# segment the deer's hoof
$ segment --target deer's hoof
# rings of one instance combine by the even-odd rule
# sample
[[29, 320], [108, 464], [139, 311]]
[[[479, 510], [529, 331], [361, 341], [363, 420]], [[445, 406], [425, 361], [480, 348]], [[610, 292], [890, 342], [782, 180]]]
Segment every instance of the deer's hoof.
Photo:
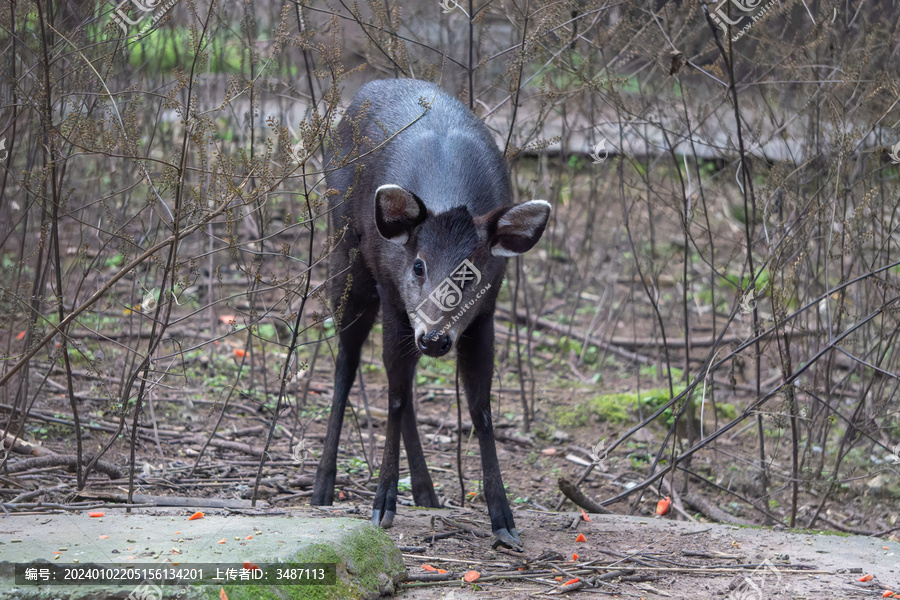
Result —
[[502, 546], [520, 552], [524, 552], [524, 547], [519, 538], [518, 532], [514, 528], [510, 530], [505, 528], [493, 531], [495, 539], [491, 547], [495, 549], [499, 546]]
[[371, 520], [373, 524], [377, 525], [384, 529], [390, 528], [392, 525], [394, 517], [396, 513], [393, 511], [384, 511], [384, 513], [379, 509], [373, 509], [372, 518]]

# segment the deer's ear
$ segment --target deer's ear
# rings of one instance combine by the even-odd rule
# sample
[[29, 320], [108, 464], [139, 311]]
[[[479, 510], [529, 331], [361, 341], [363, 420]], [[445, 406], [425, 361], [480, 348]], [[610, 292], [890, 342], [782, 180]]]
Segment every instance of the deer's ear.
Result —
[[488, 216], [485, 223], [488, 231], [492, 254], [501, 257], [511, 257], [519, 255], [529, 250], [538, 242], [544, 231], [548, 221], [551, 210], [550, 204], [543, 200], [533, 200], [495, 211]]
[[407, 242], [413, 229], [424, 221], [427, 216], [427, 211], [423, 202], [411, 192], [396, 185], [382, 185], [376, 190], [375, 205], [375, 222], [380, 235], [390, 242], [402, 245]]

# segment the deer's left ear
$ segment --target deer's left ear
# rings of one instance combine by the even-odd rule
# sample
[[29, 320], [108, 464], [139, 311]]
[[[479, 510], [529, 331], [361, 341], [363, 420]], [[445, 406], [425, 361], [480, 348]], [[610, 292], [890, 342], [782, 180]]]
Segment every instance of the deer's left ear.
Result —
[[492, 255], [503, 257], [513, 257], [528, 251], [539, 241], [546, 227], [551, 210], [550, 204], [543, 200], [533, 200], [520, 204], [503, 208], [493, 212], [484, 218], [484, 224], [487, 228], [489, 241]]

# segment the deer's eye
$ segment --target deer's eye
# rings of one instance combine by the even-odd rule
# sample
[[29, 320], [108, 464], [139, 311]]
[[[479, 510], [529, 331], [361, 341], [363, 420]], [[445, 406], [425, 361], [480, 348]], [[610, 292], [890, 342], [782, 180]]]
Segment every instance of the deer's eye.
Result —
[[418, 277], [424, 277], [426, 271], [425, 264], [423, 260], [416, 258], [413, 264], [413, 270], [414, 274]]

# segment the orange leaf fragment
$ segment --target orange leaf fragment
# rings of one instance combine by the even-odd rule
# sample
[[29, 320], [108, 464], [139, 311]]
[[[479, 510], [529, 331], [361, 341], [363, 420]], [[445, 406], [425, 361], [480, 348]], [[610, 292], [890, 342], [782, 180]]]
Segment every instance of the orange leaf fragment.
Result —
[[582, 511], [582, 517], [584, 521], [588, 521], [592, 520], [590, 518], [582, 508], [581, 513]]
[[243, 568], [247, 570], [261, 570], [259, 566], [249, 561], [244, 561], [243, 564]]
[[659, 500], [657, 504], [656, 511], [656, 515], [663, 515], [668, 514], [671, 502], [671, 497], [667, 496]]
[[480, 578], [480, 572], [474, 570], [470, 570], [465, 573], [464, 578], [464, 582], [471, 583], [475, 581]]
[[204, 517], [204, 513], [199, 511], [191, 515], [188, 520], [193, 520], [200, 519]]
[[251, 533], [250, 535], [246, 536], [245, 540], [249, 540], [253, 539], [253, 535]]
[[219, 596], [220, 600], [228, 600], [228, 598], [227, 594], [224, 589], [225, 588], [220, 588]]
[[238, 348], [233, 350], [234, 356], [238, 358], [242, 358], [246, 355], [246, 351], [243, 349]]
[[441, 573], [447, 573], [448, 571], [444, 569], [440, 569], [440, 568], [436, 570], [438, 571], [436, 572]]
[[579, 533], [575, 541], [578, 542], [586, 542], [586, 537], [582, 534], [584, 533]]
[[226, 538], [224, 538], [216, 543], [220, 544], [225, 544], [226, 542]]
[[88, 516], [94, 518], [99, 518], [104, 516], [105, 514], [104, 512], [94, 511], [90, 512], [88, 512]]
[[23, 340], [26, 335], [26, 331], [22, 330], [24, 331], [19, 332], [16, 337], [17, 340]]
[[565, 586], [580, 582], [580, 578], [577, 578], [577, 577], [567, 581], [563, 584], [561, 585]]
[[866, 582], [871, 581], [875, 577], [871, 574], [867, 574], [858, 578], [858, 581], [862, 582]]
[[438, 570], [434, 567], [428, 564], [422, 564], [420, 567], [429, 572], [434, 572]]
[[894, 596], [894, 592], [891, 590], [885, 590], [883, 593], [883, 598], [889, 598], [893, 596]]
[[110, 537], [107, 535], [100, 535], [99, 534], [98, 539], [107, 539]]
[[236, 319], [234, 315], [221, 315], [219, 318], [220, 322], [227, 325], [231, 325], [232, 323], [236, 322]]
[[573, 553], [572, 558], [572, 560], [573, 562], [578, 560], [579, 556], [577, 553]]
[[557, 576], [556, 578], [555, 576], [555, 580], [560, 582], [562, 581], [562, 577], [561, 576]]
[[60, 555], [63, 553], [60, 551], [52, 551], [53, 554], [57, 554]]

